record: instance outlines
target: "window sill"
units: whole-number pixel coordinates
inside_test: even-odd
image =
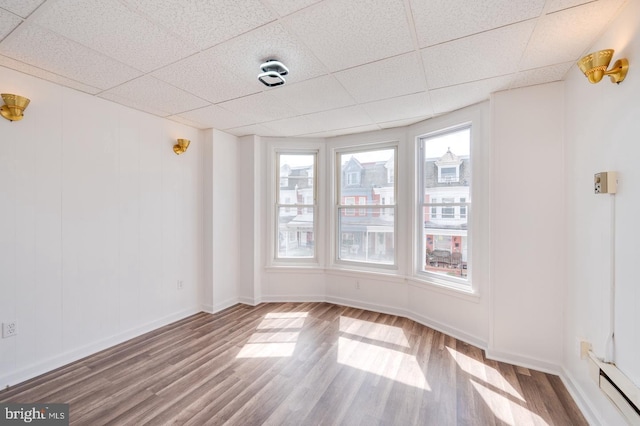
[[[405,283],[406,279],[404,275],[400,275],[390,270],[388,271],[374,271],[366,269],[351,268],[347,267],[334,265],[333,267],[326,269],[327,275],[338,276],[346,276],[356,278],[360,278],[365,276],[373,280],[382,280],[395,283]]]
[[[302,273],[300,272],[315,274],[320,274],[325,273],[325,268],[317,264],[274,264],[264,268],[265,272],[270,273]]]
[[[432,290],[444,294],[477,303],[480,303],[480,295],[477,289],[461,284],[449,282],[445,280],[440,280],[424,276],[415,275],[407,278],[409,285],[419,288]]]

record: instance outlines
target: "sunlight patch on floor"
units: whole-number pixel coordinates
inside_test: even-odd
[[[408,348],[410,347],[408,340],[404,332],[401,328],[388,325],[371,322],[343,316],[341,316],[339,328],[341,333],[346,333],[362,337],[373,340],[389,343]]]
[[[339,337],[338,342],[338,355],[337,359],[338,363],[346,365],[370,373],[409,385],[424,390],[431,390],[419,365],[415,357],[398,350],[391,349],[387,347],[359,341],[344,337]]]
[[[279,357],[288,357],[292,356],[295,349],[296,343],[277,343],[249,343],[243,346],[243,347],[236,357],[237,358],[256,358]]]
[[[516,426],[524,424],[549,425],[537,414],[532,412],[518,402],[511,399],[473,380],[470,380],[471,384],[497,418],[509,425]]]
[[[266,314],[260,324],[256,327],[257,331],[250,336],[247,342],[241,349],[236,358],[257,358],[280,357],[288,357],[292,356],[295,350],[300,331],[308,314],[307,312],[276,312]],[[263,330],[279,330],[277,331],[261,331]]]
[[[447,346],[447,349],[452,357],[463,371],[496,388],[526,403],[526,401],[519,393],[503,376],[501,373],[494,368],[457,351]]]

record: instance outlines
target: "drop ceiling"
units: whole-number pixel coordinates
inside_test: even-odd
[[[492,92],[562,80],[568,72],[579,72],[574,66],[624,4],[623,0],[181,0],[0,0],[0,65],[127,106],[199,128],[215,128],[236,135],[325,137],[407,125],[487,99]],[[284,63],[290,69],[286,85],[269,89],[257,80],[260,64],[271,57]],[[38,94],[23,94],[36,99]]]

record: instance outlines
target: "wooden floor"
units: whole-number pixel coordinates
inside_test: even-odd
[[[325,303],[273,303],[253,307],[238,305],[215,315],[200,313],[1,392],[0,402],[69,402],[71,425],[133,425],[152,424],[309,425],[332,424],[359,425],[587,425],[585,420],[558,377],[486,359],[482,350],[404,318]]]

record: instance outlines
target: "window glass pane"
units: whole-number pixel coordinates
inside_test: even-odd
[[[312,207],[299,208],[280,207],[278,210],[278,257],[283,258],[305,258],[314,257],[314,247],[315,243],[314,228],[314,213]]]
[[[351,261],[388,264],[394,264],[395,243],[394,230],[394,208],[369,207],[354,209],[340,207],[338,216],[339,220],[339,259]],[[348,214],[349,211],[355,211],[355,215]]]
[[[468,215],[470,204],[471,165],[470,158],[470,127],[422,138],[423,160],[422,180],[423,194],[421,241],[423,265],[423,271],[466,279],[468,259]]]
[[[382,205],[384,200],[384,205],[395,205],[395,188],[394,184],[395,166],[395,149],[380,149],[351,153],[339,153],[339,162],[341,166],[340,186],[338,198],[339,203],[346,204],[349,199],[355,201],[349,204],[363,205]]]
[[[278,202],[282,204],[313,204],[314,196],[314,163],[315,155],[311,154],[279,154],[279,160],[278,181],[279,183]]]
[[[427,190],[433,188],[436,194],[438,189],[453,186],[465,186],[468,188],[471,176],[471,165],[469,160],[470,150],[470,127],[458,130],[423,139],[424,165],[423,175],[424,181],[424,186]]]

